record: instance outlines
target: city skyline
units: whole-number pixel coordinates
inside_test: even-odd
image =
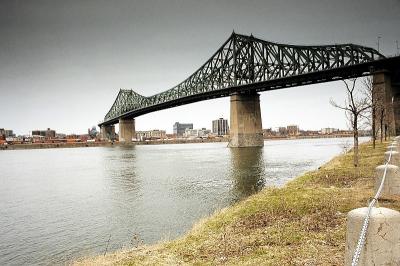
[[[35,134],[35,132],[39,132],[54,131],[54,134],[59,135],[85,135],[89,133],[95,127],[96,131],[99,132],[97,126],[86,128],[86,132],[78,132],[66,133],[53,128],[46,128],[42,129],[36,128],[31,130],[26,134],[16,134],[14,129],[10,128],[0,128],[0,133],[4,131],[4,130],[9,132],[16,137],[19,136],[31,136]],[[172,130],[168,130],[167,128],[146,128],[138,130],[134,130],[137,132],[152,131],[156,130],[165,131],[166,133],[171,135],[177,133],[174,133],[174,127],[177,123],[183,125],[189,124],[193,126],[190,129],[196,130],[205,129],[213,131],[214,126],[213,123],[218,120],[228,120],[220,116],[219,118],[211,121],[211,127],[197,127],[195,122],[191,121],[188,122],[186,121],[183,122],[179,121],[176,122],[171,126]],[[337,130],[341,131],[346,130],[352,130],[347,127],[345,128],[339,128],[327,126],[319,128],[308,128],[306,129],[297,123],[292,124],[282,125],[284,124],[273,127],[263,127],[263,130],[271,130],[275,132],[280,132],[278,131],[282,128],[294,127],[293,126],[297,127],[299,131],[318,131],[322,132],[325,130]],[[364,126],[359,128],[359,130],[369,130],[371,129]],[[228,134],[229,132],[229,120],[227,121],[228,125]],[[117,135],[119,133],[117,129],[116,131]],[[40,135],[41,134],[36,134],[36,135]]]
[[[296,1],[252,1],[244,3],[237,1],[205,1],[201,4],[194,1],[130,1],[121,1],[116,4],[97,1],[71,1],[67,3],[59,1],[41,1],[35,2],[3,1],[0,5],[0,33],[4,41],[0,43],[0,96],[1,127],[13,129],[16,134],[26,134],[34,128],[53,128],[66,133],[82,133],[102,119],[111,106],[120,88],[132,88],[140,94],[148,96],[168,89],[185,79],[210,57],[234,30],[239,33],[252,34],[263,39],[282,43],[305,44],[354,43],[377,48],[378,35],[380,38],[380,51],[386,55],[396,53],[395,41],[400,39],[400,29],[393,26],[400,25],[400,2],[386,0],[385,4],[365,0],[362,9],[356,2],[305,1],[301,4]],[[330,97],[341,103],[345,95],[344,84],[341,81],[260,93],[263,128],[277,127],[302,121],[304,129],[313,129],[326,127],[347,128],[344,113],[329,104]],[[191,104],[149,114],[136,118],[136,129],[163,128],[170,132],[175,121],[199,121],[195,128],[210,127],[210,121],[220,116],[229,119],[229,97]],[[204,20],[204,13],[210,19]]]

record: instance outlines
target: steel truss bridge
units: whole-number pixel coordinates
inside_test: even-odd
[[[255,37],[233,33],[214,54],[196,71],[185,80],[171,89],[149,97],[145,97],[131,90],[120,90],[114,103],[99,126],[116,124],[120,118],[132,118],[155,111],[195,102],[209,99],[229,96],[236,92],[244,93],[265,91],[355,77],[367,75],[376,69],[381,69],[399,62],[399,57],[387,59],[375,49],[353,44],[341,44],[317,46],[304,46],[281,44],[262,40]]]

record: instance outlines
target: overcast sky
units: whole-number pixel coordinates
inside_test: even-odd
[[[232,31],[248,35],[252,33],[259,38],[276,42],[296,44],[315,44],[354,43],[377,48],[377,36],[381,36],[380,47],[385,55],[396,54],[396,40],[400,40],[400,0],[352,0],[278,1],[255,0],[240,1],[232,0],[219,1],[171,0],[115,1],[86,0],[68,1],[0,0],[0,128],[14,129],[17,134],[27,134],[34,129],[52,128],[64,133],[85,133],[89,127],[102,120],[114,101],[120,88],[133,89],[142,95],[149,96],[168,89],[181,82],[205,62],[230,35]],[[331,97],[339,102],[344,98],[344,86],[341,81],[261,93],[263,128],[297,124],[303,129],[319,129],[323,127],[347,128],[344,113],[328,104]],[[171,133],[173,122],[193,122],[195,128],[211,127],[211,120],[221,117],[229,118],[229,97],[187,105],[152,113],[136,118],[136,130],[164,129]]]

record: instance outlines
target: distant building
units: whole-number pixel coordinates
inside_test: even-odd
[[[56,133],[56,138],[59,139],[66,139],[66,136],[68,135],[61,133]]]
[[[205,128],[201,128],[203,129],[186,129],[184,134],[183,136],[187,138],[206,138],[210,135],[211,131],[212,130],[208,130]]]
[[[43,137],[47,139],[55,138],[56,136],[56,131],[49,128],[46,129],[48,130],[33,130],[32,132],[32,136],[35,137]]]
[[[15,133],[14,135],[13,130],[5,130],[5,136],[8,137],[15,137]]]
[[[320,133],[320,131],[314,130],[300,130],[300,135],[307,136],[318,136]]]
[[[276,135],[276,132],[271,129],[273,128],[269,128],[267,129],[263,129],[263,136],[264,138],[269,137]]]
[[[96,138],[98,134],[98,132],[95,126],[94,126],[90,129],[89,127],[88,132],[89,137],[93,139],[94,138]]]
[[[287,128],[285,127],[279,127],[278,129],[279,135],[284,136],[288,135],[287,134]]]
[[[193,129],[193,123],[182,123],[176,122],[173,126],[173,133],[178,137],[182,137],[185,132],[186,129]]]
[[[15,137],[15,133],[14,135],[13,130],[9,130],[2,128],[0,128],[0,138],[4,139],[7,138],[11,138]]]
[[[295,136],[299,135],[299,127],[296,125],[288,125],[287,128],[287,134],[290,136]]]
[[[166,138],[170,139],[174,139],[176,137],[175,134],[166,134]]]
[[[228,135],[229,133],[229,125],[227,119],[220,118],[217,120],[213,120],[212,123],[212,132],[217,135],[219,136]]]
[[[138,131],[134,132],[136,133],[136,139],[140,141],[143,141],[151,138],[151,135],[149,131]]]
[[[155,129],[150,131],[150,135],[151,139],[165,139],[166,137],[166,132],[165,130],[161,130]]]
[[[165,139],[166,137],[166,132],[167,131],[163,130],[153,129],[155,130],[143,131],[136,131],[136,139],[142,141],[146,140],[150,140]]]
[[[328,134],[332,134],[339,131],[339,129],[331,128],[322,128],[321,130],[321,134],[325,135]]]

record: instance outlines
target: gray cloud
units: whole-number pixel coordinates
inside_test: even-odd
[[[111,106],[119,88],[132,88],[144,95],[150,95],[167,89],[183,80],[200,66],[225,40],[233,30],[245,34],[252,33],[262,39],[297,44],[356,43],[376,47],[377,36],[381,35],[381,50],[387,54],[396,53],[395,40],[400,38],[400,5],[398,0],[370,1],[290,1],[286,0],[276,1],[185,1],[181,0],[117,1],[25,1],[3,0],[0,6],[0,127],[12,128],[21,134],[27,134],[31,129],[51,127],[67,133],[82,132],[102,118]],[[344,96],[341,82],[288,89],[284,91],[263,93],[261,97],[264,127],[296,123],[305,128],[318,128],[324,126],[346,127],[342,114],[328,105],[329,97],[340,99]],[[137,129],[164,128],[171,132],[173,121],[194,121],[196,127],[210,127],[212,118],[229,115],[229,99],[212,100],[146,115],[137,119]],[[308,104],[313,104],[316,109],[310,109]]]

